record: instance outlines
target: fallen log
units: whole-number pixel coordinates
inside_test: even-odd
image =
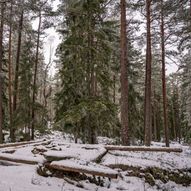
[[[67,152],[59,151],[48,151],[44,153],[43,154],[47,161],[51,162],[54,161],[64,160],[67,159],[76,158],[76,154],[71,154]]]
[[[96,163],[80,161],[81,160],[63,160],[61,161],[55,161],[51,163],[47,166],[45,167],[50,168],[63,171],[70,172],[74,172],[88,174],[96,176],[109,177],[107,178],[117,179],[118,175],[118,172],[105,166],[96,164]]]
[[[146,152],[144,151],[153,152],[179,152],[179,153],[183,151],[181,148],[177,148],[161,147],[149,147],[139,146],[141,147],[135,146],[117,146],[111,145],[107,145],[106,144],[105,149],[109,151],[115,150],[124,151],[137,151]]]
[[[11,154],[0,153],[0,160],[4,161],[8,161],[18,163],[27,164],[36,165],[36,164],[45,162],[45,159],[32,157],[20,156],[15,155]]]
[[[87,161],[95,162],[99,163],[102,158],[106,155],[107,151],[104,147],[86,147],[79,145],[77,147],[75,146],[68,148],[63,148],[59,151],[53,151],[55,150],[48,151],[43,153],[44,157],[50,162],[52,161],[56,161],[68,159],[73,158],[80,160],[80,159],[83,160],[83,159]]]
[[[39,141],[28,141],[20,142],[12,143],[0,144],[0,148],[5,148],[14,147],[27,145],[34,144],[34,146],[36,146],[40,144],[46,143],[47,141],[47,143],[51,141],[41,140],[37,140]]]
[[[0,160],[0,165],[3,166],[19,166],[20,164],[9,161]]]

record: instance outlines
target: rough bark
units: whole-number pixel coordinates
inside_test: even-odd
[[[121,146],[107,145],[109,146],[105,146],[105,149],[109,151],[115,150],[124,151],[138,151],[147,152],[145,151],[152,152],[182,152],[182,149],[180,148],[176,148],[160,147],[143,147],[135,146],[137,147],[127,146]]]
[[[161,0],[161,45],[162,53],[161,51],[162,63],[162,87],[163,103],[163,116],[164,124],[165,138],[165,142],[167,147],[169,147],[169,134],[168,127],[167,110],[167,103],[166,86],[166,76],[165,59],[165,41],[164,37],[165,39],[164,26],[164,17],[163,4],[163,0]]]
[[[18,91],[19,75],[20,61],[21,45],[22,36],[23,24],[23,20],[24,12],[22,8],[19,22],[18,35],[18,43],[17,47],[16,64],[15,71],[14,88],[13,105],[13,113],[15,113],[17,108],[17,97]],[[12,131],[12,139],[11,141],[15,142],[15,129],[13,126]]]
[[[30,141],[18,142],[14,143],[0,144],[0,149],[5,148],[9,148],[13,147],[15,149],[18,147],[29,145],[35,146],[48,144],[52,142],[51,141],[41,140],[37,141]]]
[[[146,0],[146,7],[147,25],[147,40],[146,57],[146,70],[145,87],[145,106],[144,123],[144,128],[145,132],[144,141],[146,146],[150,146],[151,138],[151,64],[152,60],[151,45],[151,0]]]
[[[9,28],[9,45],[8,62],[8,76],[9,82],[8,86],[9,102],[9,108],[10,124],[10,135],[12,141],[14,138],[13,130],[12,128],[13,122],[12,124],[13,119],[12,114],[13,114],[12,101],[12,15],[13,17],[12,10],[13,4],[12,0],[11,1],[10,14],[9,23],[10,21]]]
[[[98,170],[100,169],[96,170],[88,169],[87,166],[83,167],[85,168],[76,166],[70,167],[69,167],[65,165],[48,164],[47,165],[46,163],[46,167],[51,169],[55,169],[63,171],[71,172],[84,173],[96,176],[101,176],[110,178],[115,179],[117,179],[118,175],[117,171],[116,173],[111,173],[100,171]]]
[[[18,156],[14,158],[12,155],[13,154],[6,154],[2,153],[4,154],[0,154],[0,160],[13,162],[17,163],[28,164],[33,165],[37,165],[39,162],[37,158],[36,160],[34,159],[35,160],[29,159],[23,159],[21,155],[20,159]]]
[[[125,145],[130,145],[129,127],[128,116],[128,69],[127,50],[127,34],[126,29],[127,31],[126,16],[126,2],[125,0],[121,0],[121,23],[120,46],[121,52],[120,59],[120,63],[121,81],[121,113],[122,137],[122,143]]]
[[[175,111],[175,120],[177,132],[178,138],[179,143],[181,143],[181,139],[182,137],[181,132],[180,117],[180,107],[178,99],[179,101],[179,91],[178,87],[175,87],[176,94],[177,98],[175,99],[177,99],[174,107]]]
[[[154,105],[153,106],[153,111],[152,109],[153,113],[153,131],[154,139],[156,142],[157,138],[157,123],[156,118],[157,104],[155,98],[156,100],[155,95],[155,88],[153,84],[153,101]]]
[[[116,77],[114,73],[113,78],[113,103],[116,103]]]
[[[3,141],[3,131],[2,133],[3,127],[3,99],[2,97],[3,93],[3,75],[2,71],[3,61],[3,36],[4,20],[4,15],[5,7],[5,3],[1,3],[0,6],[1,4],[1,16],[0,33],[0,143],[4,142]]]
[[[171,107],[172,113],[172,123],[173,133],[173,137],[176,142],[177,140],[177,134],[176,129],[175,116],[174,108],[174,104],[172,101],[172,109]]]

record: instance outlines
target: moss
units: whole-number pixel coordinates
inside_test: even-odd
[[[187,174],[181,173],[177,173],[173,172],[175,173],[171,173],[169,177],[171,181],[173,181],[177,183],[178,184],[182,184],[184,186],[189,186],[191,183],[191,177]]]
[[[153,176],[151,175],[153,174],[147,173],[145,175],[145,181],[151,185],[152,186],[156,185],[155,184],[155,180]]]

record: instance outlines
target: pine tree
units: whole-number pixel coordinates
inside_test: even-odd
[[[168,126],[167,109],[166,86],[166,75],[165,58],[165,39],[164,22],[164,7],[163,0],[161,0],[161,46],[162,52],[161,50],[162,64],[162,84],[163,100],[163,112],[164,122],[165,138],[166,146],[169,147],[169,139]]]
[[[2,71],[3,65],[3,36],[4,24],[4,20],[5,6],[5,2],[2,2],[1,5],[1,19],[0,23],[1,21],[0,28],[0,143],[4,142],[3,141],[3,131],[2,133],[3,127],[3,69]]]
[[[13,69],[12,60],[12,41],[13,21],[12,16],[13,18],[13,2],[12,0],[10,1],[10,5],[9,22],[9,42],[8,59],[8,76],[9,82],[8,86],[9,86],[8,90],[9,98],[9,116],[10,124],[9,122],[10,126],[10,136],[13,141],[14,138],[14,132],[12,128],[13,128],[13,109],[12,105],[13,101],[12,100],[13,94],[12,89],[13,91],[12,82]]]
[[[152,1],[148,0],[146,2],[146,6],[147,24],[147,41],[146,58],[146,69],[145,86],[145,112],[144,120],[145,138],[145,144],[146,146],[150,146],[151,138],[151,64],[152,60],[151,45],[151,2]]]
[[[15,117],[16,114],[17,107],[17,103],[18,87],[19,73],[20,61],[21,45],[21,44],[23,28],[23,21],[24,13],[23,2],[24,1],[20,2],[19,18],[18,35],[17,52],[16,57],[16,61],[15,72],[14,87],[13,104],[13,111]],[[16,129],[15,129],[14,125],[12,129],[10,130],[12,130],[11,134],[12,138],[11,136],[11,141],[15,141],[15,133]]]
[[[34,2],[36,3],[34,7],[34,11],[37,12],[38,18],[38,22],[37,37],[36,54],[34,71],[33,84],[33,94],[32,103],[33,101],[32,108],[32,123],[31,128],[32,132],[31,137],[32,141],[34,139],[35,115],[35,104],[37,97],[38,92],[37,91],[37,74],[39,62],[39,56],[40,42],[40,38],[43,30],[44,30],[51,26],[51,25],[52,24],[48,23],[47,18],[48,16],[52,15],[52,9],[51,5],[48,4],[48,1],[38,0],[40,1]],[[42,25],[45,24],[45,26]],[[46,21],[45,19],[46,16]]]
[[[122,141],[124,145],[130,145],[129,127],[128,116],[128,68],[127,49],[127,37],[126,30],[127,32],[126,21],[126,2],[125,0],[121,0],[121,67],[120,65],[121,69],[121,115],[122,133]]]

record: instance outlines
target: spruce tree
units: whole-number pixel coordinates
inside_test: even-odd
[[[112,44],[115,38],[115,31],[111,28],[114,27],[114,22],[104,18],[107,10],[107,1],[86,1],[88,2],[80,1],[64,1],[61,7],[65,14],[65,19],[63,23],[64,28],[61,30],[63,37],[63,41],[59,47],[58,54],[60,58],[61,66],[60,75],[62,83],[60,92],[57,95],[57,105],[56,120],[60,122],[60,124],[64,124],[64,127],[73,128],[76,136],[84,135],[84,140],[90,143],[96,143],[96,134],[100,132],[104,133],[104,129],[108,132],[110,128],[114,128],[117,124],[116,111],[117,111],[115,106],[112,102],[112,98],[110,94],[112,86],[110,74],[111,74],[111,66],[110,64],[112,48]]]

